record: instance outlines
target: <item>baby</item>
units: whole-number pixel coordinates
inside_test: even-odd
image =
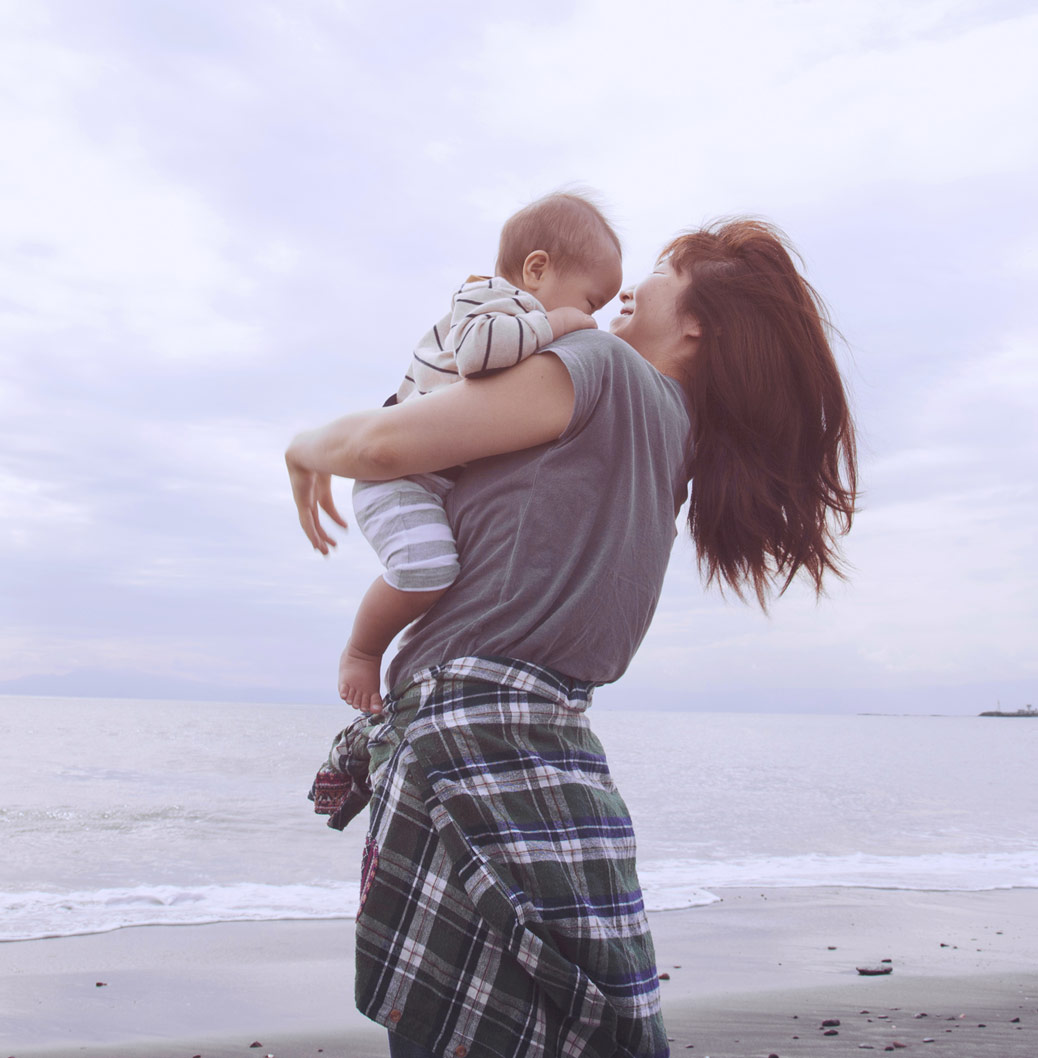
[[[413,398],[467,377],[515,365],[565,333],[597,326],[591,315],[615,297],[622,282],[620,241],[598,208],[577,193],[553,193],[533,203],[510,218],[503,227],[494,278],[472,277],[454,293],[450,312],[421,340],[413,355],[411,367],[391,403]],[[340,663],[339,692],[346,702],[364,711],[380,710],[381,657],[394,637],[440,598],[459,573],[456,544],[444,510],[444,498],[452,486],[451,471],[383,482],[357,481],[353,493],[358,524],[386,568],[364,596]]]

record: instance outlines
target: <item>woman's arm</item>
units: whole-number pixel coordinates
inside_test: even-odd
[[[556,356],[549,353],[532,356],[515,367],[484,378],[466,380],[396,406],[351,414],[320,428],[297,435],[286,452],[286,461],[302,528],[314,547],[324,553],[335,543],[320,524],[319,509],[344,526],[331,498],[330,476],[380,480],[433,471],[481,458],[520,450],[553,441],[563,433],[572,417],[575,395],[569,373]]]

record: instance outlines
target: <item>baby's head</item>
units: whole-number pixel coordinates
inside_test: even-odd
[[[591,315],[615,297],[622,283],[621,249],[618,237],[598,207],[580,194],[559,192],[539,199],[512,216],[503,227],[495,271],[517,287],[534,295],[548,311],[566,306],[573,306]]]

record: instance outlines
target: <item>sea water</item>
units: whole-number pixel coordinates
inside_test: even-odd
[[[0,700],[0,940],[101,932],[129,925],[349,917],[356,911],[364,817],[339,834],[313,813],[306,791],[337,730],[355,714],[341,705],[302,706],[3,696]],[[622,710],[611,705],[588,713],[636,823],[641,882],[650,911],[710,904],[724,887],[847,886],[947,890],[1038,887],[1038,720],[961,717],[845,715],[740,715]]]

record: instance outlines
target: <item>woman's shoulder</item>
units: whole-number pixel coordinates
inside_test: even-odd
[[[608,332],[595,329],[586,329],[568,333],[545,346],[540,352],[554,352],[572,372],[571,364],[581,367],[596,375],[604,376],[619,369],[626,373],[643,374],[648,378],[657,373],[628,343]]]
[[[554,341],[540,352],[553,352],[562,360],[576,386],[582,383],[598,389],[611,386],[627,389],[643,389],[672,395],[683,403],[680,384],[662,374],[625,341],[608,332],[588,329],[570,333]]]

